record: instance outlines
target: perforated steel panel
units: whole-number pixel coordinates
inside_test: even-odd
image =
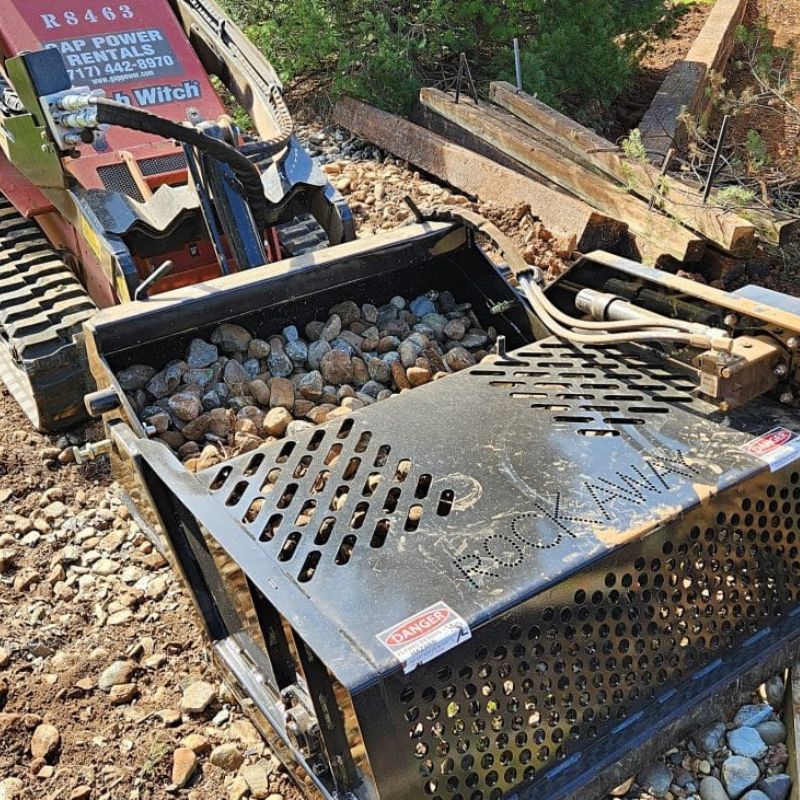
[[[755,436],[786,422],[779,407],[765,400],[751,411],[723,416],[695,398],[690,380],[665,361],[638,348],[576,348],[550,339],[361,410],[353,415],[190,476],[156,442],[141,442],[141,452],[161,481],[244,570],[250,580],[350,695],[378,797],[489,800],[515,795],[552,800],[574,796],[600,765],[618,763],[630,741],[643,741],[773,651],[798,625],[789,617],[800,609],[800,476],[795,466],[775,474],[742,448]],[[467,622],[473,635],[407,673],[377,635],[436,603],[445,602]]]
[[[657,719],[659,702],[669,701],[682,681],[692,681],[755,638],[749,646],[759,648],[760,634],[785,619],[800,601],[800,549],[797,542],[800,513],[800,474],[790,469],[781,474],[752,480],[744,491],[729,491],[711,507],[701,508],[643,540],[635,540],[620,551],[477,631],[472,641],[405,678],[399,676],[388,685],[392,728],[405,743],[403,780],[416,783],[416,796],[476,800],[499,798],[522,783],[546,777],[549,770],[587,748],[608,747],[648,710]]]

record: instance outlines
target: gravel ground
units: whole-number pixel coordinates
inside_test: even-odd
[[[72,463],[70,445],[102,436],[98,429],[77,430],[64,437],[47,437],[34,433],[6,390],[0,391],[0,586],[0,800],[154,800],[171,797],[205,800],[248,797],[295,800],[301,797],[238,708],[209,661],[188,600],[165,563],[130,518],[103,464],[80,467]],[[789,789],[782,775],[787,758],[782,729],[769,705],[763,705],[681,743],[615,794],[632,800],[651,797],[714,800],[785,800]],[[329,173],[353,204],[361,233],[392,226],[408,216],[401,197],[408,192],[419,203],[435,201],[476,207],[516,237],[528,257],[557,272],[563,265],[558,242],[522,209],[500,209],[470,203],[468,199],[437,186],[366,145],[335,131],[309,134]],[[779,688],[776,680],[764,695],[777,709]]]

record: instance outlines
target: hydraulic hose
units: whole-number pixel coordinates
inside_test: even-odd
[[[93,97],[91,102],[97,106],[97,123],[114,125],[171,139],[186,143],[229,165],[240,182],[244,190],[255,221],[260,230],[266,227],[268,208],[258,168],[245,156],[226,142],[207,135],[198,130],[158,116],[142,109],[101,97]]]
[[[673,342],[703,349],[713,348],[718,349],[730,346],[731,340],[725,337],[712,338],[699,332],[696,324],[681,320],[664,319],[658,320],[587,321],[570,316],[559,310],[548,298],[532,277],[532,271],[515,244],[492,223],[475,212],[447,207],[423,212],[416,208],[413,203],[408,203],[418,220],[458,222],[474,232],[486,235],[498,249],[517,278],[524,295],[533,310],[550,332],[562,339],[580,344],[599,345],[613,345],[634,342]]]

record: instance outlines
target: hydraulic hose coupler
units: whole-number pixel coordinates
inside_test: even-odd
[[[97,106],[89,107],[81,110],[62,114],[57,118],[58,123],[65,128],[94,128],[98,127],[97,112]]]
[[[77,111],[87,108],[93,104],[93,96],[87,93],[79,94],[65,94],[54,101],[55,108],[61,111]]]

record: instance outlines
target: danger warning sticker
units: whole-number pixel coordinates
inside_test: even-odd
[[[800,433],[781,427],[777,427],[772,430],[753,440],[741,449],[753,456],[760,459],[769,465],[770,471],[774,472],[800,458]]]
[[[381,642],[398,660],[402,664],[404,673],[408,673],[417,667],[432,660],[436,657],[471,637],[471,631],[466,621],[443,602],[439,602],[379,633],[377,637]]]

